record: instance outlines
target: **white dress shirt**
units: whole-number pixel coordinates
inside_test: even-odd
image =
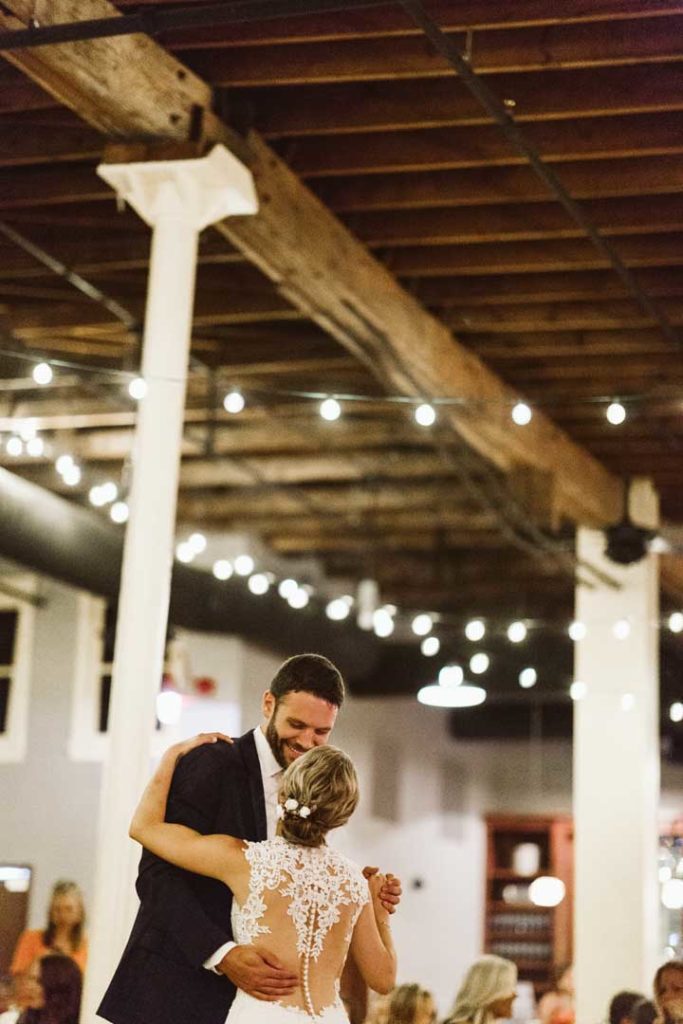
[[[267,827],[267,838],[274,838],[277,824],[276,809],[279,785],[283,770],[275,758],[269,743],[262,729],[259,725],[254,731],[255,744],[259,762],[264,792]],[[220,963],[227,952],[235,946],[236,942],[228,942],[223,945],[209,958],[203,963],[204,967],[217,973],[216,966]]]

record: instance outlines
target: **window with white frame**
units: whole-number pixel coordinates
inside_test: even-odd
[[[113,669],[117,607],[101,598],[82,592],[78,598],[76,650],[77,658],[74,675],[69,753],[70,758],[77,761],[103,761],[107,751],[109,715]],[[151,753],[160,753],[171,740],[172,730],[156,721]]]
[[[18,578],[12,577],[12,591],[26,591],[27,600],[0,592],[0,763],[19,762],[24,760],[27,748],[30,681],[35,613],[32,597],[35,581],[32,577]]]

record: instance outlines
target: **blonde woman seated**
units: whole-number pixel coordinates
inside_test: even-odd
[[[431,992],[414,983],[400,985],[389,994],[386,1019],[387,1024],[433,1024],[437,1016],[435,1003]]]
[[[447,1024],[492,1024],[497,1020],[510,1018],[512,1013],[512,1005],[516,996],[517,976],[517,966],[510,961],[494,955],[484,955],[469,968],[457,994],[454,1007],[449,1016]]]
[[[228,738],[212,732],[169,748],[143,795],[131,823],[130,835],[150,851],[180,868],[223,881],[234,893],[232,917],[235,940],[275,955],[285,967],[297,974],[301,982],[292,994],[278,1002],[263,1002],[239,990],[228,1016],[230,1024],[269,1024],[314,1018],[323,1024],[347,1024],[348,1019],[339,995],[339,980],[349,949],[367,984],[376,991],[388,992],[395,983],[396,959],[389,927],[389,916],[378,898],[385,877],[376,873],[367,882],[358,866],[325,844],[328,831],[346,824],[358,802],[357,776],[350,760],[342,751],[327,745],[317,747],[298,757],[283,774],[278,801],[278,833],[275,838],[255,843],[223,835],[203,835],[184,826],[163,822],[168,794],[177,759],[198,745]]]

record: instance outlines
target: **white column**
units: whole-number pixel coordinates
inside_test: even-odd
[[[173,558],[176,503],[194,292],[198,231],[209,223],[232,213],[254,213],[257,207],[250,173],[221,146],[203,159],[102,166],[97,170],[153,228],[141,371],[148,388],[139,408],[133,451],[133,474],[120,589],[109,723],[109,751],[103,774],[96,859],[95,893],[90,919],[90,952],[81,1019],[90,1024],[127,939],[137,905],[133,883],[140,850],[128,837],[129,818],[149,771],[155,703],[161,680]]]
[[[655,967],[658,911],[657,874],[657,816],[659,792],[658,557],[650,554],[637,563],[624,568],[604,558],[605,537],[601,531],[579,529],[577,556],[603,569],[622,584],[618,591],[600,584],[595,591],[579,586],[576,597],[576,618],[587,626],[587,636],[575,645],[575,679],[586,684],[586,696],[575,703],[574,726],[575,911],[575,968],[577,992],[577,1022],[604,1021],[610,998],[623,988],[649,992]],[[657,526],[657,498],[648,481],[636,481],[631,492],[631,515],[639,525]],[[614,637],[613,624],[622,620],[630,626],[629,636],[621,640]]]

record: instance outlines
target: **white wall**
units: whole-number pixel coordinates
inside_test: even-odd
[[[394,922],[401,981],[419,980],[435,992],[441,1013],[449,1009],[462,971],[481,950],[485,833],[482,815],[488,812],[543,813],[571,812],[571,745],[566,742],[546,742],[541,749],[517,742],[481,743],[454,741],[447,736],[445,712],[424,707],[409,699],[350,699],[342,710],[333,741],[351,753],[358,767],[363,795],[356,816],[334,842],[360,862],[395,872],[403,881],[404,899]],[[50,885],[58,877],[73,877],[91,895],[100,766],[68,761],[66,751],[74,660],[76,591],[51,583],[44,586],[48,604],[37,613],[30,720],[29,752],[25,764],[0,766],[0,860],[30,862],[37,868],[29,918],[32,926],[41,926]],[[192,675],[213,675],[219,683],[216,701],[207,701],[194,721],[199,727],[243,731],[259,722],[261,697],[281,660],[270,653],[223,636],[184,634]],[[663,820],[670,821],[683,805],[683,767],[664,768]]]

